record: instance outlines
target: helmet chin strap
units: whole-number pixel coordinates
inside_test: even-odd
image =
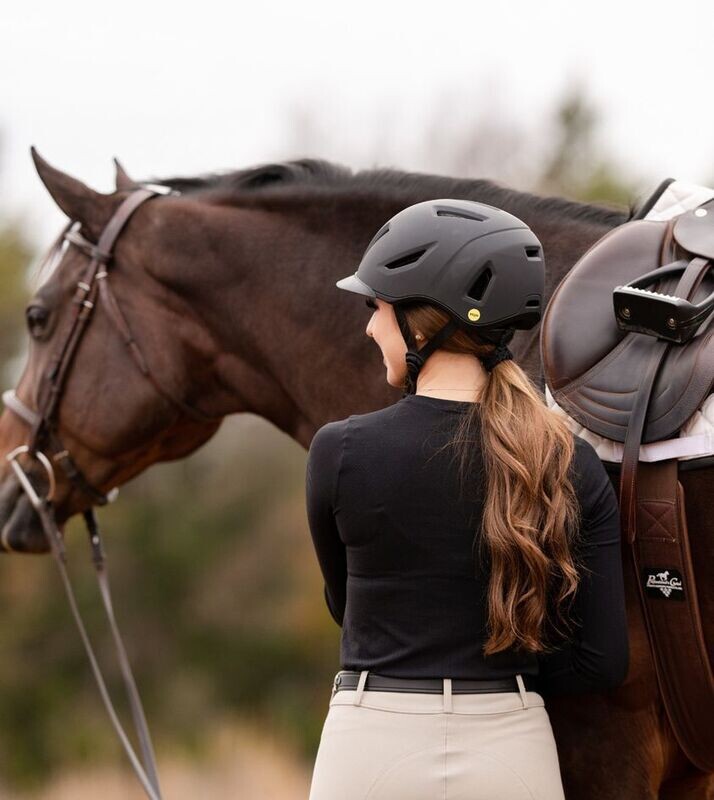
[[[421,349],[417,349],[416,341],[406,319],[404,311],[398,304],[394,304],[394,311],[402,334],[408,349],[405,356],[407,367],[407,387],[403,395],[415,394],[418,375],[426,360],[442,343],[458,329],[458,324],[452,317]]]

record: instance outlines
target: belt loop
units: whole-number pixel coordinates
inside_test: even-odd
[[[361,670],[358,684],[356,688],[356,692],[353,701],[353,705],[360,705],[362,700],[362,696],[367,677],[369,670]]]
[[[337,672],[334,678],[331,690],[330,701],[334,698],[337,690],[337,687],[341,681],[341,674],[342,670]]]
[[[516,679],[523,707],[525,709],[529,708],[528,701],[526,691],[523,679],[521,674],[516,674]]]
[[[452,698],[452,678],[443,678],[443,708],[444,712],[450,713],[453,711]]]

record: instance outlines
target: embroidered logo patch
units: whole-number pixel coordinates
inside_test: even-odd
[[[661,568],[644,568],[642,572],[645,591],[648,596],[663,597],[669,599],[680,600],[684,600],[684,593],[683,580],[680,572],[676,569],[664,567]]]

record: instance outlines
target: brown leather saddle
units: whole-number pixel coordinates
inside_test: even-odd
[[[579,260],[556,289],[544,316],[541,345],[548,384],[556,402],[585,427],[612,440],[625,442],[635,404],[652,352],[662,348],[658,338],[691,336],[681,347],[667,347],[648,402],[642,437],[643,443],[673,437],[712,391],[714,380],[714,326],[708,326],[697,335],[694,320],[703,323],[702,313],[691,311],[694,302],[714,311],[714,270],[709,269],[714,255],[714,201],[710,202],[707,216],[700,218],[690,211],[670,222],[631,221],[607,233]],[[674,297],[683,272],[691,261],[692,302]],[[646,276],[657,283],[657,295],[650,289],[633,288]],[[666,261],[673,249],[677,251],[671,264],[653,270],[653,266]],[[615,292],[616,287],[629,282],[631,288]],[[692,228],[707,228],[691,236]]]
[[[545,311],[541,331],[541,351],[547,384],[556,403],[580,424],[599,435],[624,444],[620,477],[621,528],[631,550],[663,702],[678,742],[692,763],[706,772],[714,768],[714,676],[704,640],[691,561],[682,487],[678,480],[678,458],[650,462],[640,461],[640,444],[675,438],[714,388],[714,199],[667,221],[634,219],[610,231],[589,249],[558,285]]]

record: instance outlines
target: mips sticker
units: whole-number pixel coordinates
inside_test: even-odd
[[[471,308],[468,312],[468,317],[470,321],[477,321],[480,319],[481,313],[479,309],[475,308]]]

